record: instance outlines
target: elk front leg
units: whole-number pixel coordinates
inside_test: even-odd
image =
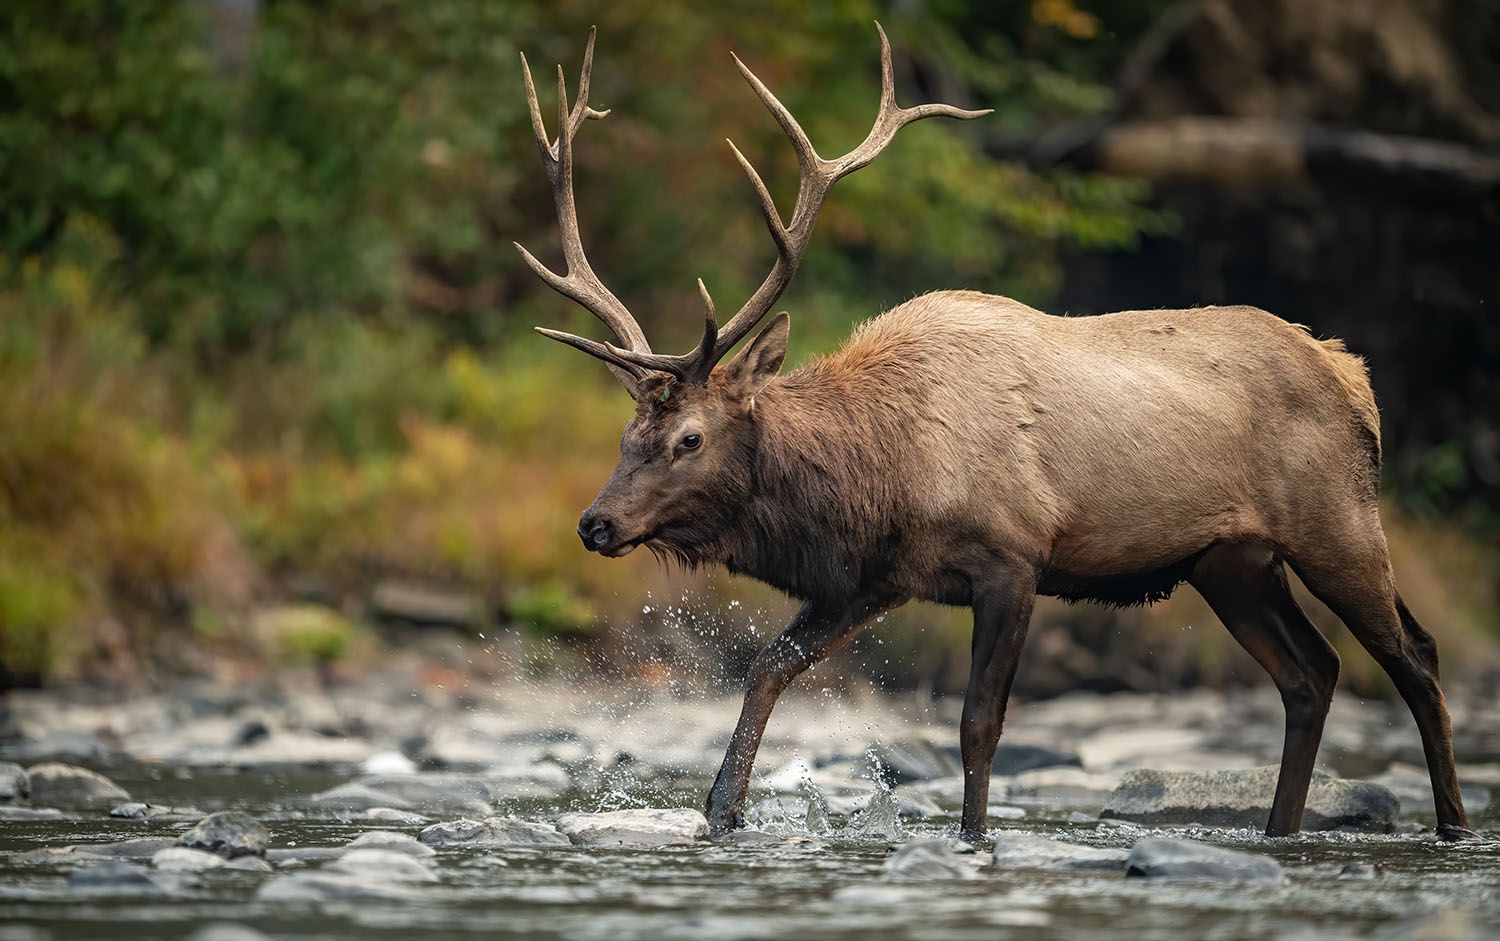
[[[851,605],[823,606],[808,602],[781,635],[758,654],[749,669],[742,711],[720,769],[708,797],[706,813],[711,832],[717,835],[743,826],[742,810],[756,754],[769,718],[779,696],[795,678],[853,637],[870,619],[890,605],[862,601]]]
[[[975,591],[971,671],[960,726],[961,751],[965,780],[961,828],[961,836],[972,843],[984,840],[991,766],[1002,729],[1006,705],[1029,624],[1035,593],[1035,579],[1016,576]]]

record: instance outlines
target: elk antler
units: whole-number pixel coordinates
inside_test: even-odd
[[[586,257],[579,230],[572,180],[572,140],[585,119],[603,119],[610,111],[591,108],[588,100],[596,30],[591,28],[580,74],[578,98],[570,112],[562,66],[558,65],[558,140],[549,142],[525,53],[520,54],[531,124],[546,175],[552,190],[567,270],[566,276],[560,276],[539,261],[519,242],[514,243],[526,264],[550,287],[584,307],[606,324],[629,350],[650,353],[650,348],[637,321],[619,299],[597,278]],[[633,395],[636,382],[645,375],[640,367],[616,355],[602,356]]]
[[[783,221],[763,180],[732,141],[727,141],[756,192],[768,230],[778,250],[778,257],[761,285],[721,331],[717,326],[714,306],[701,280],[697,282],[706,308],[705,332],[695,351],[674,357],[651,353],[637,325],[617,299],[595,279],[582,256],[571,194],[571,161],[566,142],[582,119],[577,110],[566,135],[560,135],[561,160],[552,154],[546,143],[528,71],[527,86],[534,125],[557,199],[569,265],[569,278],[559,278],[522,249],[525,259],[546,283],[588,308],[613,328],[628,349],[538,327],[542,334],[578,348],[639,379],[641,370],[668,372],[687,382],[706,383],[713,368],[763,318],[791,281],[804,256],[821,206],[835,181],[873,162],[903,126],[923,118],[939,116],[967,120],[990,114],[992,109],[971,111],[937,103],[904,108],[896,104],[890,44],[879,22],[875,23],[881,42],[882,91],[877,117],[865,140],[851,152],[831,161],[821,158],[792,114],[737,56],[732,56],[740,72],[786,134],[797,156],[801,178],[790,222]],[[603,117],[586,106],[586,92],[594,38],[591,30],[578,107],[584,116]],[[573,276],[575,254],[583,276],[592,293],[580,289]],[[559,71],[560,124],[566,112],[565,96]],[[628,335],[610,317],[622,315],[634,332]],[[556,166],[561,162],[565,189],[558,190]]]

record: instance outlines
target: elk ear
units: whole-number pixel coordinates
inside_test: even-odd
[[[767,381],[778,373],[784,361],[789,333],[789,314],[781,311],[728,365],[726,371],[727,386],[739,396],[747,398],[754,395]]]

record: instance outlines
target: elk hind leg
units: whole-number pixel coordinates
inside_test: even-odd
[[[1269,836],[1286,836],[1299,831],[1324,726],[1339,672],[1339,659],[1334,649],[1302,612],[1291,595],[1283,565],[1267,546],[1255,544],[1221,544],[1210,549],[1197,563],[1189,579],[1238,642],[1268,672],[1277,687],[1285,708],[1286,728],[1278,780],[1266,831]]]
[[[1417,622],[1397,593],[1384,537],[1373,509],[1361,525],[1331,544],[1292,559],[1292,564],[1314,595],[1327,604],[1390,677],[1396,689],[1412,713],[1420,733],[1433,790],[1439,835],[1449,840],[1472,837],[1461,798],[1452,745],[1451,722],[1439,681],[1437,649],[1433,637]]]

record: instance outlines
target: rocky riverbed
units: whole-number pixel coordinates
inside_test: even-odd
[[[768,731],[747,813],[750,830],[711,840],[699,809],[737,711],[737,698],[595,683],[519,683],[476,691],[395,672],[331,688],[304,678],[261,687],[204,684],[167,695],[120,698],[53,693],[8,693],[0,734],[0,939],[139,937],[216,939],[529,936],[564,938],[1121,938],[1483,938],[1500,936],[1500,845],[1485,840],[1443,845],[1431,837],[1431,799],[1414,726],[1400,706],[1341,697],[1334,707],[1303,835],[1274,841],[1257,834],[1269,807],[1281,734],[1280,704],[1271,692],[1080,696],[1013,706],[992,789],[993,847],[968,847],[955,839],[962,784],[956,746],[956,702],[804,687],[785,701]],[[1459,754],[1471,817],[1488,834],[1498,828],[1489,790],[1500,785],[1500,707],[1455,704]]]

